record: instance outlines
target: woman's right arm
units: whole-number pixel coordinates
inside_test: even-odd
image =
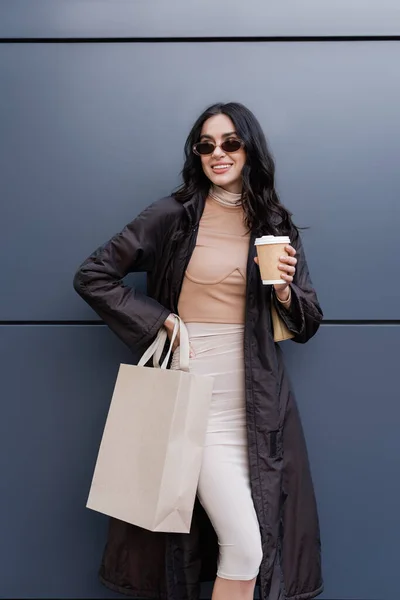
[[[134,351],[141,351],[148,345],[169,317],[170,311],[155,300],[135,289],[124,284],[122,280],[129,272],[149,272],[154,268],[155,262],[162,258],[162,245],[168,233],[171,220],[165,200],[153,203],[119,233],[89,256],[76,272],[73,283],[76,291],[114,332],[125,343]]]

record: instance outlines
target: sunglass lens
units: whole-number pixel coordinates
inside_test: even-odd
[[[241,147],[241,143],[239,140],[233,139],[229,139],[227,140],[221,144],[221,148],[226,152],[230,153],[238,151]]]
[[[210,142],[200,142],[196,144],[194,148],[197,153],[201,155],[205,155],[212,154],[215,148],[214,144]]]

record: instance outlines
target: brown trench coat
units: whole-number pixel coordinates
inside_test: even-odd
[[[306,447],[296,403],[284,366],[280,349],[273,339],[270,304],[274,302],[278,313],[294,336],[293,342],[305,343],[316,333],[323,316],[310,279],[300,236],[292,242],[297,251],[298,264],[293,284],[291,308],[287,310],[277,301],[270,286],[263,286],[254,260],[255,252],[253,235],[249,245],[244,350],[248,449],[252,495],[260,526],[264,555],[258,579],[261,600],[305,600],[317,596],[322,590],[319,524]],[[172,197],[166,197],[152,204],[107,243],[98,249],[81,265],[74,278],[74,288],[109,326],[135,353],[142,352],[150,343],[170,312],[176,312],[185,270],[195,245],[198,225],[204,206],[204,198],[196,196],[185,204],[180,204]],[[209,581],[215,579],[217,550],[216,536],[203,510],[196,502],[191,534],[155,534],[111,518],[109,534],[100,570],[100,579],[110,588],[136,598],[175,600],[198,600],[200,581]],[[126,285],[121,281],[129,272],[147,272],[147,295]],[[185,225],[184,236],[174,235]]]

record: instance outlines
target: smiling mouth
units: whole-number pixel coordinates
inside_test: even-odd
[[[222,164],[214,165],[211,167],[213,171],[217,173],[221,173],[225,172],[229,169],[231,168],[232,164],[226,163]]]

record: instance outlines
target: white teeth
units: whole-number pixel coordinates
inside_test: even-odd
[[[231,166],[232,165],[227,164],[225,165],[216,165],[211,168],[215,169],[225,169]]]

